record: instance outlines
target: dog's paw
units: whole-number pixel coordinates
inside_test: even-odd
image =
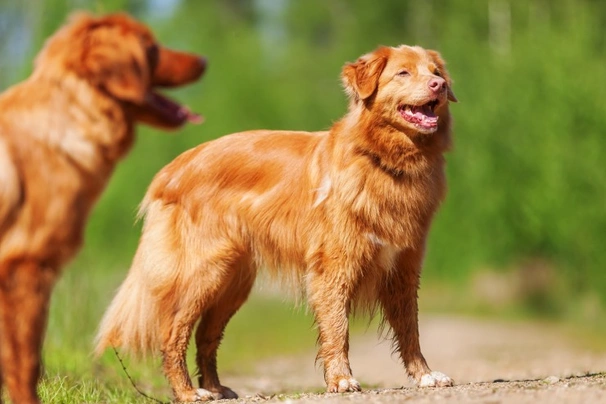
[[[351,377],[347,378],[343,378],[337,379],[335,383],[329,384],[327,388],[327,392],[332,393],[337,393],[352,392],[361,391],[361,387],[357,380]]]
[[[240,396],[237,396],[239,395],[229,388],[225,386],[221,386],[220,392],[219,392],[215,398],[218,399],[236,399]]]
[[[195,390],[195,400],[193,401],[208,401],[216,399],[215,394],[210,391],[200,388],[199,388]]]
[[[179,392],[175,391],[176,402],[184,402],[182,403],[196,402],[209,401],[217,399],[216,394],[206,389],[199,388],[197,389],[187,390]]]
[[[453,386],[454,382],[451,378],[440,372],[434,371],[433,372],[426,374],[422,376],[419,383],[419,387],[446,387]]]
[[[229,388],[224,386],[220,386],[219,388],[210,388],[206,389],[202,388],[195,389],[196,401],[220,400],[223,399],[237,399],[239,396],[234,391]]]

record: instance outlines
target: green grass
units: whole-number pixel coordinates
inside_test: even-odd
[[[151,400],[147,400],[132,389],[117,383],[110,384],[106,381],[99,381],[86,376],[82,377],[53,375],[49,375],[43,380],[38,389],[43,403],[124,403],[147,402],[154,402]]]

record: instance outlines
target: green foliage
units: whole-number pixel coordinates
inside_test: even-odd
[[[604,253],[599,241],[606,232],[606,218],[603,209],[606,192],[606,176],[599,159],[605,144],[602,133],[606,120],[606,105],[602,102],[606,89],[598,84],[606,77],[605,54],[598,28],[601,15],[594,3],[560,2],[552,6],[539,2],[530,2],[523,5],[512,3],[510,49],[507,53],[495,52],[468,32],[466,24],[457,25],[459,35],[452,33],[442,46],[457,82],[455,89],[462,103],[454,107],[457,146],[449,157],[451,193],[434,228],[428,264],[439,276],[467,276],[481,266],[510,267],[526,260],[545,260],[566,284],[565,299],[590,291],[600,293],[606,302],[606,278],[603,273]],[[461,53],[455,45],[461,42],[469,44],[479,42],[472,52]]]
[[[89,395],[96,389],[94,378],[75,387],[70,378],[78,378],[89,359],[90,341],[102,313],[130,263],[139,235],[139,226],[133,224],[136,208],[155,172],[187,148],[231,132],[259,128],[309,130],[325,130],[345,113],[346,103],[339,77],[341,66],[380,45],[417,44],[439,50],[448,63],[460,103],[451,105],[455,123],[455,147],[448,157],[449,195],[433,226],[424,275],[424,286],[450,285],[450,289],[467,290],[481,273],[518,274],[521,282],[513,295],[517,304],[534,313],[575,318],[604,325],[603,308],[606,304],[606,252],[600,243],[606,234],[606,173],[601,158],[606,148],[606,37],[602,31],[606,23],[606,4],[588,0],[530,0],[523,3],[509,0],[380,1],[267,0],[243,1],[46,0],[41,2],[0,0],[0,34],[5,40],[0,46],[0,86],[4,88],[28,75],[33,57],[47,36],[59,26],[73,9],[82,8],[97,12],[126,10],[151,25],[158,38],[168,46],[204,54],[209,60],[209,70],[201,82],[169,94],[206,116],[203,126],[189,126],[173,135],[140,126],[137,144],[128,158],[118,167],[87,228],[86,246],[55,293],[47,344],[48,368],[68,376],[46,381],[56,388],[63,383],[79,390],[79,402],[114,401]],[[272,313],[288,339],[309,338],[311,319],[295,316],[281,305],[277,312],[253,301],[250,310],[236,316],[224,350],[246,356],[246,341],[260,348],[263,330],[254,325],[260,313]],[[537,262],[547,275],[532,282]],[[100,366],[116,367],[105,359]],[[259,355],[273,353],[269,350],[258,349]],[[222,360],[229,369],[229,356]]]

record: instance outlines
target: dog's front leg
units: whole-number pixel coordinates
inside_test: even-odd
[[[420,387],[441,387],[453,385],[453,380],[439,372],[432,372],[421,352],[419,340],[418,319],[418,293],[420,275],[424,251],[420,249],[407,249],[400,254],[397,260],[396,266],[391,273],[380,292],[380,299],[383,310],[384,320],[388,322],[392,329],[395,347],[399,352],[408,374]]]
[[[349,344],[348,318],[350,302],[353,290],[351,286],[356,283],[346,275],[340,267],[330,266],[321,271],[316,271],[308,279],[308,289],[309,301],[314,313],[319,333],[318,339],[319,347],[317,359],[323,361],[324,375],[328,393],[361,391],[359,383],[353,378],[348,358]]]
[[[0,346],[3,380],[7,388],[12,402],[28,404],[40,403],[35,389],[41,373],[41,352],[44,334],[46,329],[50,297],[57,273],[56,269],[26,259],[0,264],[0,316],[1,342]]]

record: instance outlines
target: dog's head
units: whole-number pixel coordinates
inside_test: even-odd
[[[158,93],[154,88],[180,86],[196,80],[202,75],[206,67],[205,59],[196,55],[171,50],[158,44],[151,31],[144,25],[125,14],[112,14],[100,17],[95,17],[85,13],[76,13],[70,17],[70,22],[48,40],[45,47],[36,58],[35,71],[43,71],[60,79],[69,72],[75,74],[115,99],[123,103],[135,120],[166,129],[178,128],[188,121],[196,123],[201,121],[201,117],[190,112],[188,108]]]
[[[383,119],[393,126],[408,132],[412,131],[423,134],[430,134],[438,129],[439,117],[447,113],[448,101],[456,102],[457,100],[451,88],[451,80],[442,58],[436,51],[402,45],[396,48],[382,46],[373,52],[363,56],[353,63],[346,64],[343,69],[342,80],[353,105],[363,105],[369,108],[380,108],[379,112]]]

